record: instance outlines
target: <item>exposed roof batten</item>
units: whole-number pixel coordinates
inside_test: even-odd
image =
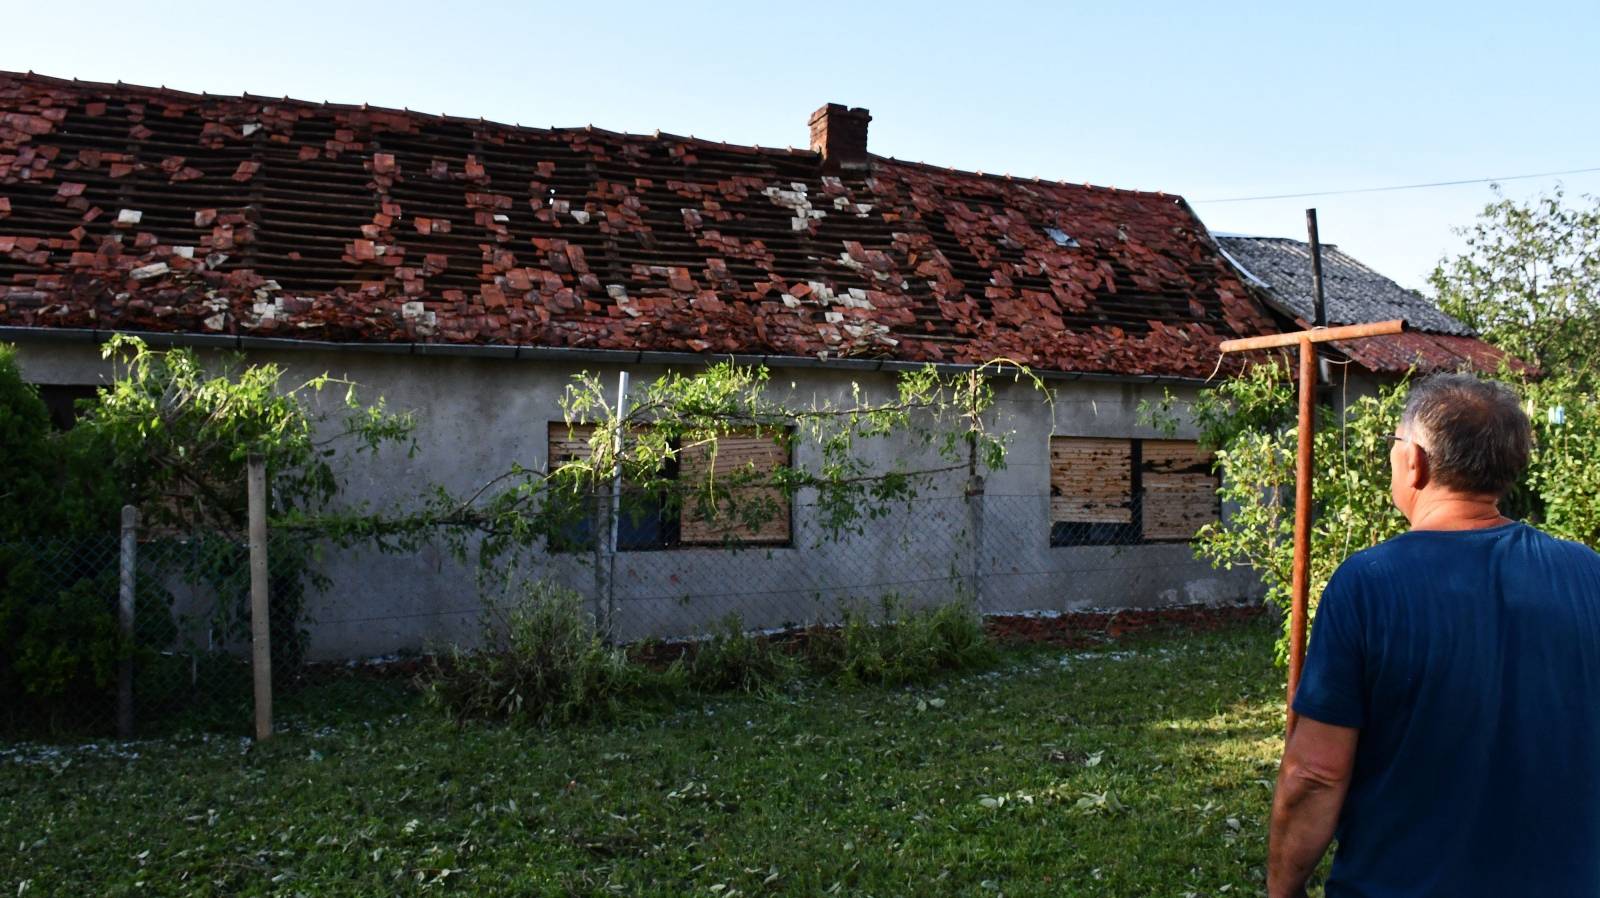
[[[1184,377],[1209,374],[1219,340],[1271,330],[1270,318],[1206,238],[1198,218],[1174,196],[961,172],[876,157],[832,166],[818,152],[737,146],[668,135],[625,135],[593,129],[533,129],[394,110],[79,83],[0,73],[0,325],[114,328],[340,341],[552,346],[613,350],[971,363],[1003,355],[1047,370]],[[866,110],[828,106],[857,132],[828,129],[847,155],[864,149]],[[1072,247],[1048,235],[1051,228],[1071,235]]]

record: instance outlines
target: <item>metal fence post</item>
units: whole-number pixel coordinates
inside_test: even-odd
[[[254,707],[255,737],[259,742],[272,736],[272,704],[268,561],[267,552],[267,485],[264,456],[252,453],[248,460],[248,504],[251,601],[252,665],[254,684]]]
[[[135,633],[135,607],[137,536],[139,520],[138,507],[126,504],[121,511],[121,528],[118,613],[119,628],[124,642],[124,657],[119,661],[116,724],[119,738],[128,739],[132,737],[134,724],[133,701],[133,652]]]
[[[606,642],[610,643],[615,637],[616,600],[615,595],[615,574],[616,558],[619,548],[620,506],[623,488],[623,467],[622,458],[625,447],[624,434],[624,424],[628,411],[629,373],[625,369],[619,375],[616,411],[618,426],[614,441],[615,464],[608,524],[608,551],[605,602],[605,619],[602,632]]]

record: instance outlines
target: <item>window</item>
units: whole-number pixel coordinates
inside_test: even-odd
[[[1123,545],[1156,542],[1188,541],[1202,524],[1219,519],[1218,480],[1212,469],[1212,458],[1192,441],[1052,437],[1050,444],[1050,545]]]
[[[630,490],[625,483],[617,529],[618,550],[639,550],[665,548],[677,544],[677,518],[664,510],[661,497],[650,495],[641,490]],[[594,547],[594,527],[598,509],[596,497],[591,494],[577,498],[570,506],[560,509],[562,518],[558,535],[552,541],[555,551],[582,551]],[[593,425],[554,423],[549,424],[548,470],[554,470],[562,464],[589,457],[591,439],[595,430]]]
[[[1218,479],[1212,468],[1213,460],[1210,453],[1202,451],[1195,442],[1175,440],[1142,440],[1140,444],[1141,516],[1142,538],[1147,541],[1173,540],[1188,541],[1200,527],[1219,518]]]
[[[663,496],[651,496],[639,490],[629,491],[625,483],[618,526],[618,549],[622,551],[733,544],[788,545],[791,539],[791,507],[781,491],[770,487],[749,487],[714,509],[706,509],[694,496],[686,496],[675,511]],[[771,435],[737,432],[720,437],[714,456],[709,446],[682,450],[677,461],[670,464],[665,474],[670,479],[728,475],[750,469],[765,473],[790,463],[786,443]],[[566,461],[588,457],[594,426],[554,422],[549,425],[549,466],[551,471]],[[595,513],[594,499],[587,496],[570,509],[570,518],[552,547],[558,551],[580,551],[593,546]]]
[[[63,431],[72,429],[81,414],[78,404],[80,400],[93,399],[96,395],[97,387],[90,385],[37,384],[37,388],[41,400],[47,408],[52,427],[56,430]]]
[[[791,539],[791,507],[780,489],[768,487],[746,487],[714,509],[702,509],[693,496],[685,497],[679,516],[680,542],[686,545],[706,545],[732,543],[768,545],[787,545]],[[709,447],[694,447],[680,454],[680,475],[692,483],[700,482],[709,475],[714,477],[748,471],[767,473],[790,464],[788,450],[784,442],[772,436],[747,431],[727,434],[719,438],[714,457]]]

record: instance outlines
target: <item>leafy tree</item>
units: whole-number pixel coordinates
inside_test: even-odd
[[[1297,416],[1295,385],[1284,366],[1264,363],[1209,389],[1184,409],[1201,432],[1201,443],[1215,451],[1222,484],[1220,496],[1230,509],[1223,519],[1206,525],[1194,536],[1195,555],[1219,567],[1248,566],[1262,577],[1268,602],[1287,613],[1291,601]],[[1405,531],[1407,523],[1391,502],[1387,441],[1403,412],[1409,381],[1401,381],[1353,401],[1341,416],[1327,406],[1319,407],[1314,446],[1315,507],[1311,537],[1310,601],[1312,616],[1322,590],[1336,567],[1352,554]],[[1512,377],[1507,381],[1524,396],[1536,436],[1528,470],[1502,503],[1502,511],[1564,538],[1600,546],[1600,400],[1576,388],[1572,378],[1529,380]],[[1179,422],[1179,402],[1169,394],[1162,404],[1144,409],[1147,417],[1170,430]],[[1288,642],[1279,641],[1281,661]]]
[[[1441,308],[1471,326],[1496,346],[1534,365],[1547,374],[1573,377],[1581,388],[1592,389],[1600,377],[1600,198],[1584,197],[1584,204],[1568,206],[1563,190],[1522,203],[1502,197],[1485,207],[1474,225],[1457,231],[1466,238],[1467,252],[1438,265],[1430,278]]]
[[[1213,451],[1221,478],[1220,497],[1230,510],[1222,520],[1206,524],[1194,537],[1194,554],[1220,568],[1250,567],[1262,578],[1267,602],[1284,612],[1285,636],[1278,642],[1279,662],[1286,661],[1288,616],[1292,595],[1295,476],[1298,440],[1296,387],[1285,365],[1261,363],[1201,394],[1185,408],[1170,393],[1160,405],[1145,407],[1145,417],[1169,430],[1175,429],[1181,414],[1188,414],[1200,430],[1202,446]],[[1407,522],[1389,501],[1388,445],[1383,435],[1391,433],[1403,409],[1406,387],[1403,383],[1381,388],[1376,395],[1359,397],[1348,406],[1342,418],[1327,406],[1320,406],[1314,441],[1316,511],[1311,532],[1310,604],[1313,616],[1318,597],[1337,566],[1351,554],[1405,531]]]
[[[211,587],[219,597],[217,624],[227,636],[242,636],[247,629],[248,567],[240,538],[246,525],[245,460],[255,451],[267,457],[275,513],[326,506],[338,492],[334,444],[346,440],[362,451],[409,440],[411,418],[388,413],[381,402],[363,406],[347,383],[342,418],[331,424],[313,395],[339,382],[324,375],[285,389],[277,365],[244,366],[236,356],[208,368],[190,349],[153,350],[138,340],[118,336],[103,349],[116,374],[69,433],[53,434],[35,390],[20,379],[10,347],[0,347],[0,470],[7,495],[0,509],[0,638],[8,648],[0,657],[0,700],[13,720],[71,710],[93,713],[107,698],[116,662],[132,653],[150,660],[176,636],[168,609],[172,598],[159,586],[171,575]],[[274,672],[291,675],[302,658],[306,639],[298,617],[307,582],[315,580],[309,537],[274,541],[272,577]],[[135,642],[128,643],[115,626],[117,509],[124,504],[138,505],[151,532],[184,534],[183,552],[147,545],[141,556],[158,565],[141,577]],[[69,568],[42,564],[38,556],[47,550],[71,562]]]
[[[1526,516],[1553,535],[1600,548],[1600,397],[1576,385],[1575,378],[1559,376],[1522,384],[1536,437],[1528,472],[1514,495],[1523,497],[1522,505],[1531,512]]]
[[[51,463],[54,456],[45,450],[50,430],[48,413],[35,388],[23,381],[15,360],[15,350],[0,343],[0,540],[12,539],[28,528],[34,515],[49,509]]]
[[[136,338],[116,335],[106,344],[103,354],[114,362],[114,377],[69,436],[76,454],[87,456],[106,467],[125,501],[139,505],[152,525],[186,530],[210,527],[241,534],[248,523],[244,470],[250,453],[262,454],[271,477],[272,513],[325,506],[337,494],[339,483],[334,464],[338,443],[352,445],[357,453],[375,451],[388,442],[410,445],[411,414],[390,414],[382,398],[367,406],[358,399],[353,385],[324,374],[285,389],[282,369],[273,363],[244,366],[242,356],[229,356],[209,367],[190,349],[153,350]],[[333,422],[315,403],[315,395],[335,386],[344,386],[343,417]]]

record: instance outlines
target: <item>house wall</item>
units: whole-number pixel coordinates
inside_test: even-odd
[[[793,547],[732,552],[703,548],[619,553],[614,578],[619,633],[625,637],[698,633],[723,615],[734,611],[749,626],[782,626],[826,616],[842,602],[869,602],[891,591],[912,604],[942,601],[952,593],[951,574],[968,574],[979,542],[979,603],[985,611],[1056,611],[1240,600],[1260,594],[1260,586],[1248,571],[1221,572],[1193,559],[1187,545],[1056,547],[1049,546],[1049,436],[1159,437],[1136,419],[1139,400],[1160,398],[1160,386],[1090,380],[1053,380],[1053,407],[1026,385],[1001,385],[994,429],[1014,432],[1006,468],[987,475],[980,538],[973,537],[975,500],[966,499],[964,471],[943,477],[911,504],[865,526],[862,533],[826,540],[804,495],[797,501]],[[562,420],[560,399],[572,373],[587,369],[614,386],[619,368],[616,364],[315,350],[252,351],[250,361],[280,363],[294,382],[325,372],[356,381],[367,399],[384,396],[392,409],[417,412],[416,455],[343,456],[347,500],[378,509],[406,507],[436,485],[463,494],[514,463],[543,466],[549,422]],[[361,550],[329,552],[322,566],[334,585],[308,602],[312,657],[328,660],[472,641],[481,603],[472,565],[458,561],[444,548],[429,547],[400,557]],[[879,372],[796,366],[772,369],[773,390],[794,400],[849,401],[852,382],[883,398],[891,394],[895,376]],[[18,346],[23,375],[37,383],[92,384],[110,372],[93,344],[27,341]],[[559,555],[540,558],[538,574],[593,594],[594,573],[583,556]],[[861,447],[876,464],[921,467],[949,464],[898,439]],[[628,367],[635,384],[642,385],[668,369],[642,365]],[[797,464],[815,461],[816,447],[797,446]]]

